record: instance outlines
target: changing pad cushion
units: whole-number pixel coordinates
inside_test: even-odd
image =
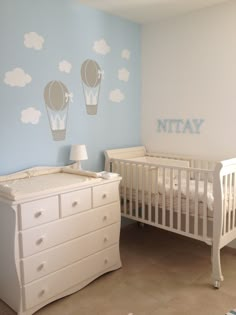
[[[12,200],[16,200],[29,197],[34,197],[38,195],[42,195],[42,192],[48,193],[52,193],[65,188],[69,188],[78,187],[82,184],[86,182],[88,183],[92,181],[100,181],[100,178],[96,178],[84,176],[63,172],[59,168],[56,173],[47,172],[44,174],[37,176],[30,176],[23,178],[18,178],[0,182],[0,196]]]

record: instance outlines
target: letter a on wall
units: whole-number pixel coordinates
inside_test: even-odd
[[[84,95],[86,107],[87,114],[92,115],[96,115],[97,113],[98,104],[100,89],[101,82],[102,76],[102,72],[100,67],[95,60],[88,59],[83,62],[83,63],[81,67],[81,76]]]

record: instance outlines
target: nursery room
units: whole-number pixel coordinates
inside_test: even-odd
[[[234,143],[236,107],[236,2],[232,0],[43,0],[0,0],[1,74],[0,89],[1,93],[0,118],[1,129],[0,186],[0,315],[176,315],[180,314],[231,315],[236,313],[236,151]]]

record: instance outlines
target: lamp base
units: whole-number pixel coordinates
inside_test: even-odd
[[[82,170],[81,162],[79,161],[76,162],[72,165],[73,169]]]

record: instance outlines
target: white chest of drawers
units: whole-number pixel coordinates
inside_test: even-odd
[[[33,198],[24,198],[14,201],[10,201],[4,198],[0,198],[0,298],[8,304],[19,315],[31,315],[45,305],[59,298],[75,292],[106,272],[120,268],[121,264],[119,250],[120,218],[119,185],[120,177],[109,180],[92,181],[71,189],[64,187],[53,193],[44,192]]]

